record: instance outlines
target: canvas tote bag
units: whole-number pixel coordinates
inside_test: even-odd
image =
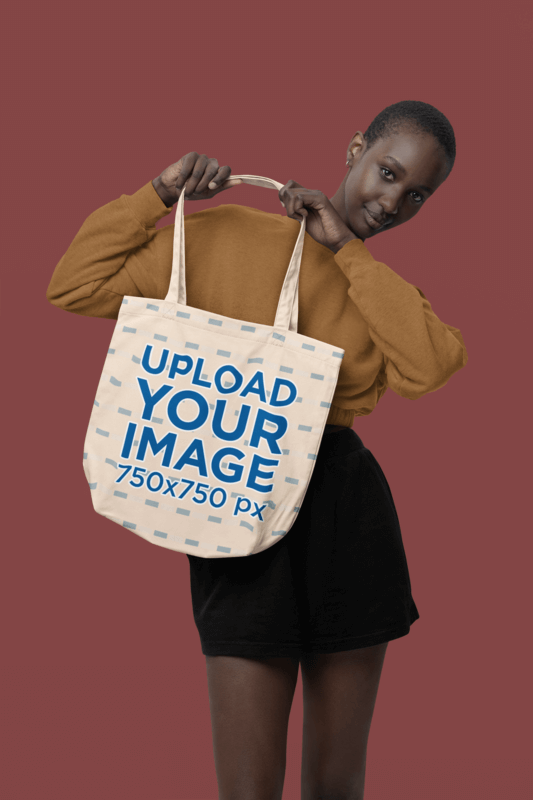
[[[208,558],[248,556],[275,545],[289,532],[296,519],[310,482],[345,350],[298,333],[298,287],[305,228],[303,219],[281,293],[273,326],[235,319],[187,305],[184,227],[184,192],[177,202],[174,230],[172,275],[165,300],[124,296],[96,393],[84,445],[83,464],[95,511],[155,545]],[[283,184],[261,176],[235,175],[247,184],[280,190]]]

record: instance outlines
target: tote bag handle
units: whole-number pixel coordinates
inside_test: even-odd
[[[304,241],[305,223],[305,217],[302,222],[298,236],[281,292],[274,324],[275,328],[297,332],[298,322],[298,291],[300,268]],[[185,237],[184,232],[184,191],[182,191],[177,204],[174,229],[172,272],[168,292],[164,301],[186,305]],[[265,177],[253,175],[231,175],[231,178],[237,178],[248,184],[280,190],[283,184]]]

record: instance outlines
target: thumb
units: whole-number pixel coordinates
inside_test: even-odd
[[[221,191],[243,183],[243,180],[238,178],[229,178],[217,188],[216,182],[211,182],[208,186],[209,189],[214,189],[218,188],[219,191]]]

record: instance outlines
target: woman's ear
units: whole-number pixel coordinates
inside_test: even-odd
[[[357,131],[352,138],[349,145],[347,153],[348,163],[351,163],[352,159],[358,157],[364,149],[365,143],[364,135],[361,131]]]

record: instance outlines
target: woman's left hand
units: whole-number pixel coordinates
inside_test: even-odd
[[[306,231],[319,243],[327,247],[336,253],[349,240],[358,238],[345,224],[327,196],[322,191],[306,189],[292,179],[279,190],[279,198],[286,209],[288,217],[301,221],[306,216]]]

